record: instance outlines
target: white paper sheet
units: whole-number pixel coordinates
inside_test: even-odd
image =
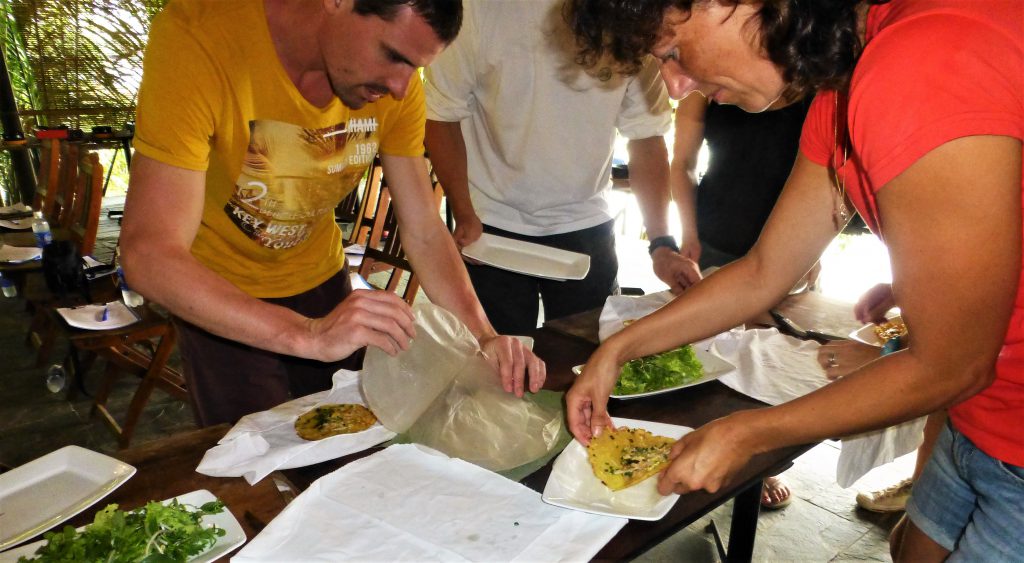
[[[316,441],[306,441],[296,434],[294,423],[298,416],[321,404],[366,404],[359,388],[359,373],[341,369],[334,375],[332,389],[290,401],[269,410],[251,414],[244,417],[219,441],[218,445],[207,451],[196,471],[210,476],[242,476],[252,485],[275,470],[310,465],[364,450],[396,436],[378,423],[363,432],[339,435]]]
[[[820,344],[783,335],[774,329],[732,330],[694,345],[709,346],[714,352],[737,367],[735,371],[721,377],[719,381],[741,393],[773,405],[777,405],[807,394],[830,382],[816,359]],[[921,417],[889,428],[841,439],[842,448],[837,465],[836,480],[841,487],[848,487],[872,469],[913,451],[921,444],[925,418]],[[656,310],[672,299],[668,291],[639,297],[613,296],[608,298],[599,320],[602,341],[622,328],[624,320],[637,319]]]
[[[347,465],[315,482],[232,559],[236,562],[287,561],[587,561],[624,526],[628,520],[562,509],[543,503],[539,493],[490,471],[421,446],[397,445]]]

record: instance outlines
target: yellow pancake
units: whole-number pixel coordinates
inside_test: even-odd
[[[607,430],[597,437],[592,439],[588,448],[588,457],[595,475],[611,490],[616,491],[632,486],[659,472],[668,465],[671,446],[676,440],[671,438],[653,435],[646,430],[620,427],[613,431]]]
[[[295,421],[295,428],[299,437],[308,440],[318,440],[336,435],[359,432],[367,429],[374,425],[377,420],[374,414],[363,405],[355,404],[329,404],[319,406],[314,409],[303,414]]]

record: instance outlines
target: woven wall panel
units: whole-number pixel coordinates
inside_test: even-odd
[[[33,100],[21,103],[20,112],[28,129],[37,124],[65,124],[88,131],[94,125],[109,125],[119,128],[134,118],[135,101],[142,70],[142,58],[151,19],[167,0],[0,0],[7,3],[16,22],[32,72],[35,89]]]

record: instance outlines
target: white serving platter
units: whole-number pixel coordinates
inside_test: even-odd
[[[885,344],[878,336],[874,329],[879,325],[873,323],[869,323],[850,333],[849,337],[854,340],[873,346],[881,347]],[[897,315],[887,320],[903,323],[901,315]]]
[[[136,472],[135,468],[111,457],[77,446],[66,446],[0,475],[0,550],[16,545],[70,518],[100,500],[121,485]]]
[[[678,494],[663,496],[657,492],[657,474],[631,487],[618,491],[612,491],[595,476],[588,459],[586,448],[574,439],[556,459],[542,494],[542,500],[548,504],[595,514],[642,520],[658,520],[665,516],[679,498]],[[678,439],[693,430],[688,427],[655,422],[612,417],[613,424],[617,427],[643,428],[657,435]]]
[[[217,542],[208,550],[191,559],[188,563],[208,563],[225,556],[247,540],[245,532],[227,507],[221,513],[203,517],[201,523],[206,528],[216,526],[225,530],[225,535],[218,538]],[[217,500],[213,494],[206,490],[198,490],[163,501],[165,505],[175,498],[180,504],[198,507],[208,502]],[[31,557],[39,547],[43,545],[46,540],[41,540],[0,554],[0,562],[15,561],[20,557]],[[83,530],[85,526],[77,529]]]
[[[703,366],[703,376],[696,380],[679,385],[657,390],[640,393],[621,395],[613,394],[609,396],[617,399],[633,399],[666,393],[710,382],[716,380],[735,369],[734,365],[718,356],[712,352],[701,347],[694,345],[694,353]],[[580,365],[571,368],[575,375],[580,375],[584,366]]]
[[[462,249],[462,255],[488,265],[507,270],[528,275],[556,280],[578,280],[586,278],[590,267],[590,257],[583,254],[498,236],[484,232],[479,239]]]
[[[42,256],[42,252],[40,248],[34,247],[20,247],[0,244],[0,262],[15,264],[35,260],[40,260]]]

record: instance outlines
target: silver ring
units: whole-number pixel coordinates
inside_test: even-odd
[[[827,367],[832,368],[838,367],[838,363],[836,360],[836,354],[833,352],[829,354],[827,362]]]

